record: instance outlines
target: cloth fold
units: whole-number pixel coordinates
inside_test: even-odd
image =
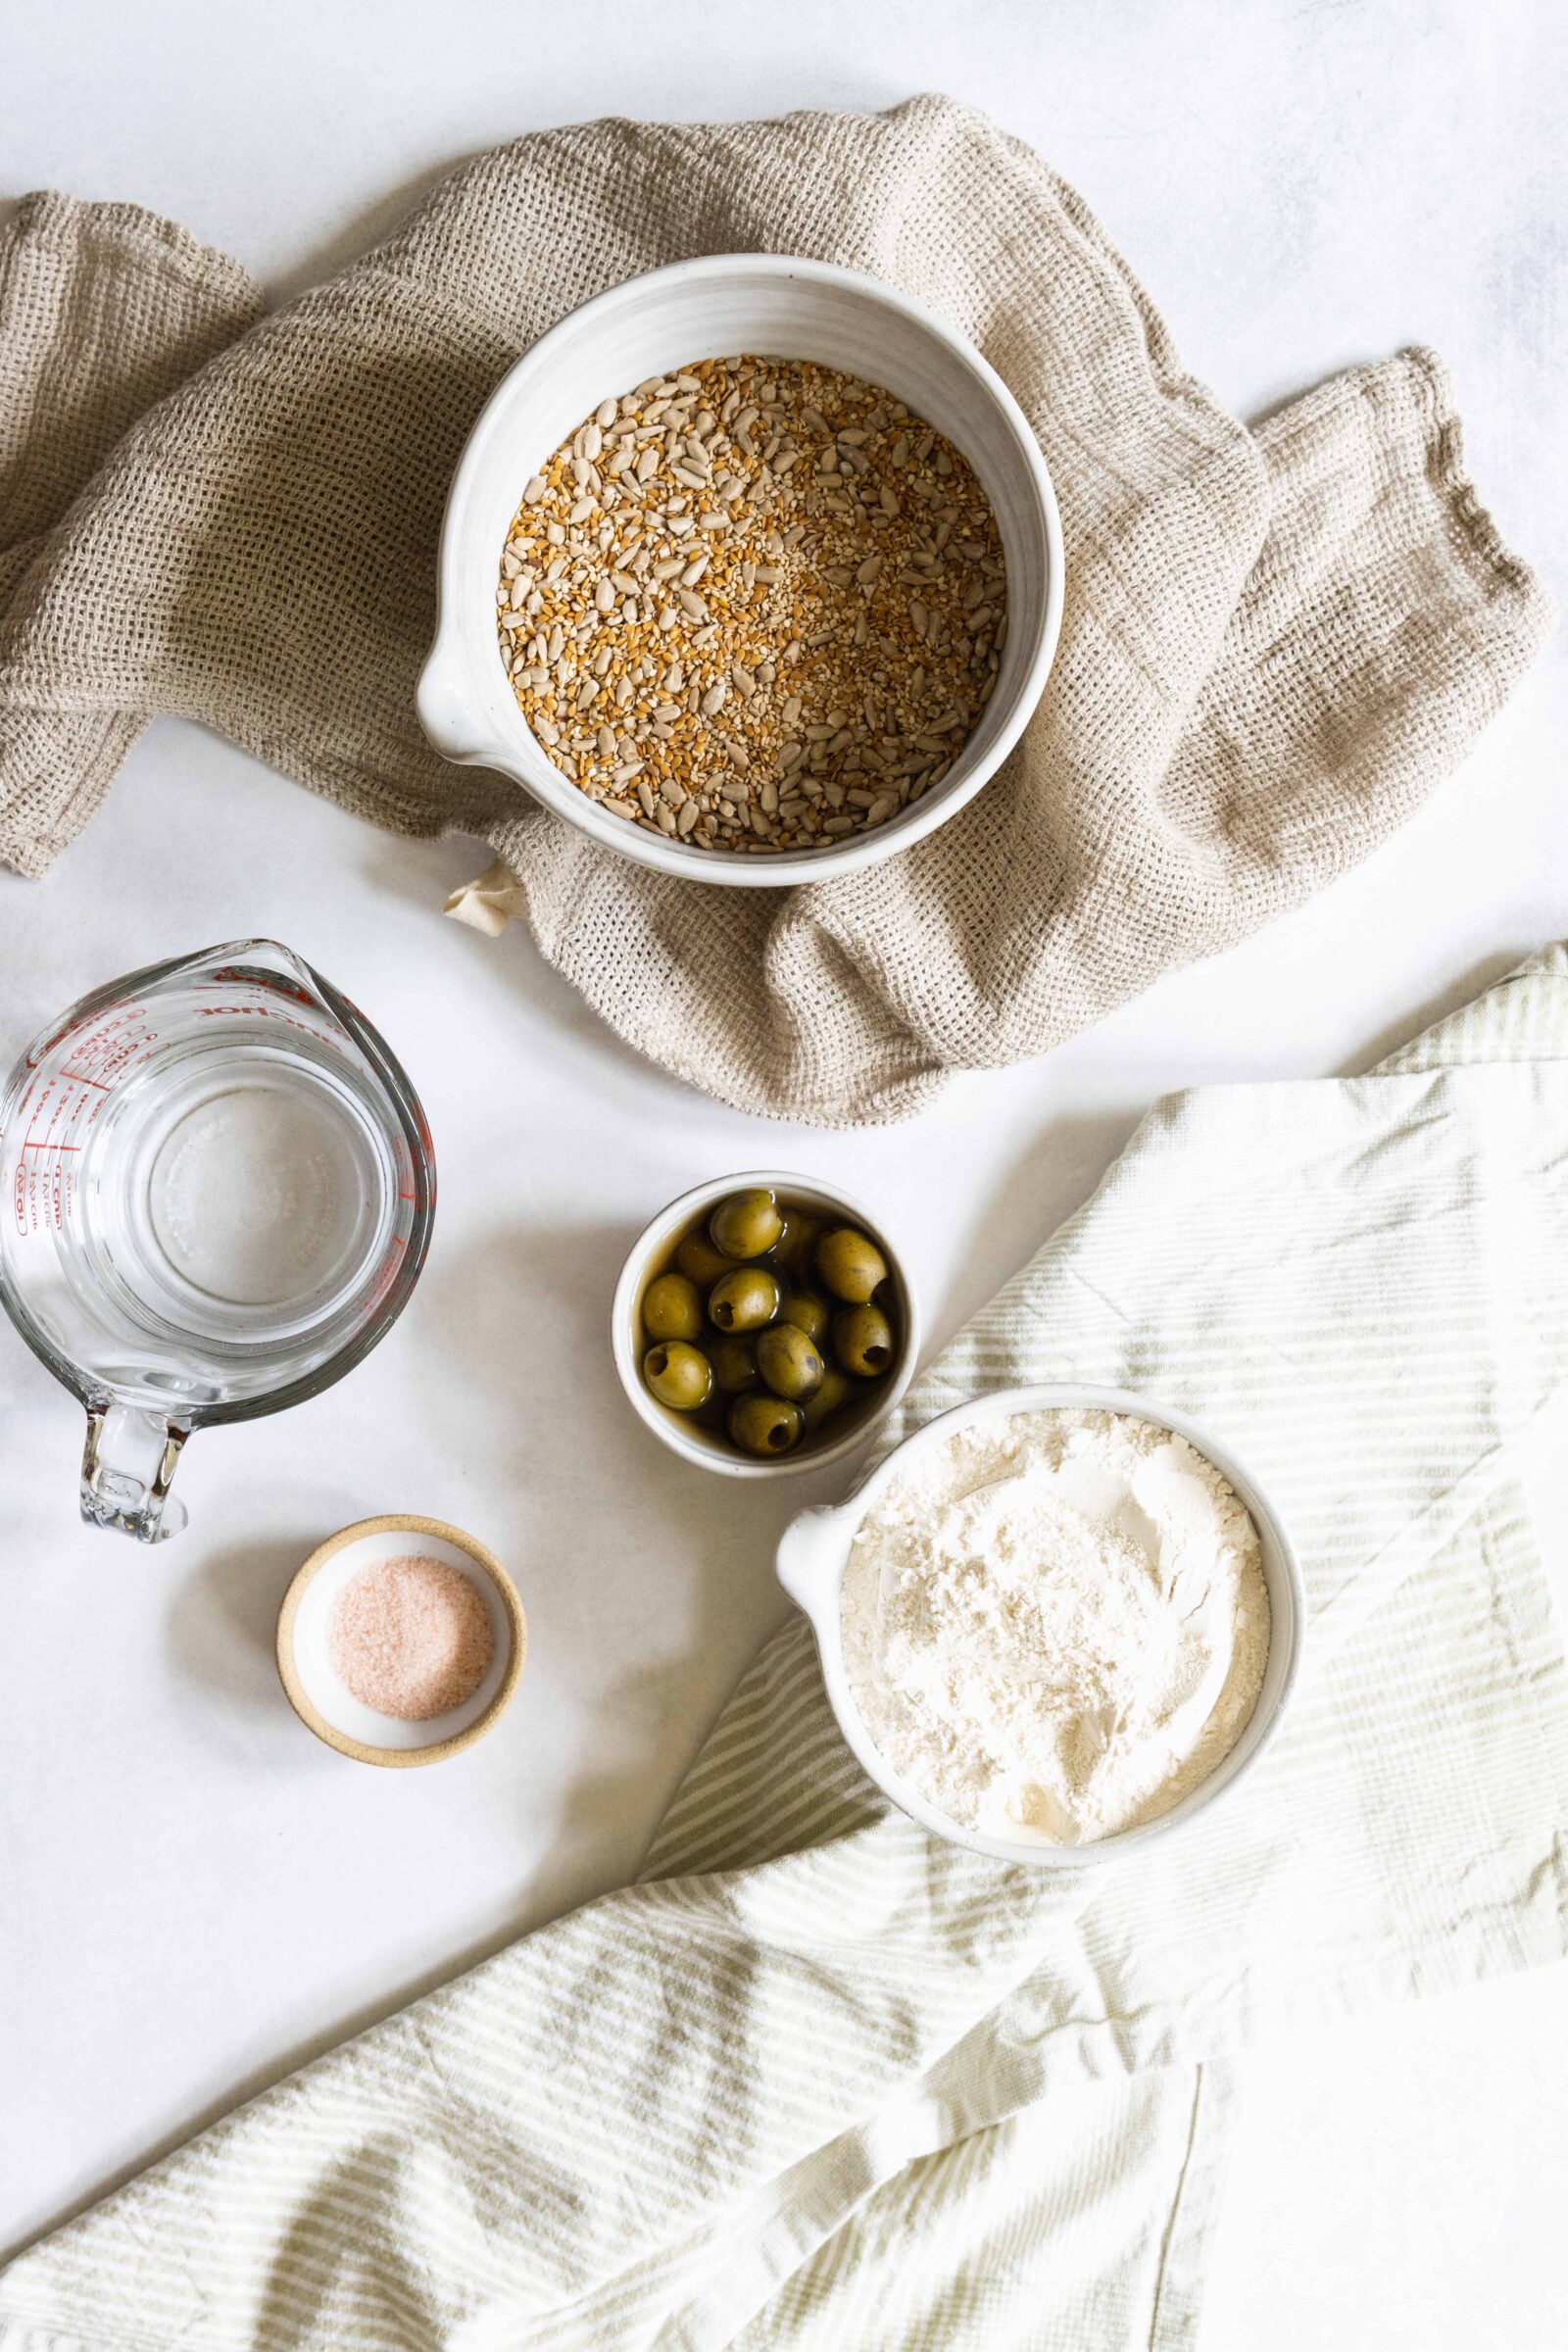
[[[952,102],[924,97],[880,116],[815,114],[722,126],[604,122],[524,137],[459,170],[381,247],[264,320],[242,270],[134,208],[32,198],[0,238],[0,416],[15,466],[44,481],[41,513],[24,503],[0,569],[0,858],[36,874],[90,815],[136,728],[161,711],[196,718],[356,811],[407,834],[472,833],[498,861],[455,909],[490,930],[521,911],[542,950],[623,1038],[670,1070],[739,1107],[832,1125],[902,1117],[929,1099],[951,1068],[997,1066],[1046,1050],[1179,963],[1230,945],[1367,853],[1460,759],[1530,662],[1550,617],[1544,592],[1502,547],[1463,474],[1457,420],[1439,363],[1419,352],[1350,371],[1247,431],[1184,371],[1163,322],[1080,198],[1019,143]],[[977,343],[1015,392],[1054,470],[1066,536],[1067,612],[1052,681],[1023,742],[979,798],[929,841],[866,873],[785,892],[696,891],[595,850],[505,777],[440,761],[417,730],[413,686],[433,629],[434,561],[443,494],[466,431],[507,365],[562,315],[612,282],[695,252],[793,250],[878,275],[926,300]]]
[[[1233,2083],[1248,2043],[1352,2011],[1560,1958],[1568,1946],[1568,1669],[1519,1474],[1523,1441],[1563,1407],[1568,1345],[1568,951],[1556,947],[1363,1080],[1203,1089],[1158,1105],[1094,1198],[916,1382],[887,1441],[975,1392],[1064,1378],[1127,1387],[1214,1427],[1269,1490],[1296,1537],[1310,1604],[1305,1665],[1292,1712],[1259,1770],[1165,1845],[1078,1875],[1003,1868],[930,1838],[883,1802],[836,1734],[805,1621],[793,1619],[764,1649],[702,1749],[658,1833],[643,1880],[540,1932],[268,2092],[13,2264],[0,2280],[3,2352],[227,2352],[508,2346],[510,2352],[917,2352],[935,2342],[961,2352],[1193,2352]]]
[[[0,628],[43,593],[71,506],[138,417],[225,347],[261,314],[261,292],[238,265],[134,205],[86,206],[47,192],[25,199],[0,238]],[[82,697],[62,683],[57,690],[0,695],[0,857],[32,873],[91,816],[149,714],[132,694],[119,708],[93,693]]]

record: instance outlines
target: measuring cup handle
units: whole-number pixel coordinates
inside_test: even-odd
[[[144,1543],[155,1543],[179,1533],[188,1519],[183,1505],[170,1494],[170,1486],[189,1432],[156,1414],[120,1404],[89,1408],[80,1484],[81,1516],[90,1524],[122,1532]]]

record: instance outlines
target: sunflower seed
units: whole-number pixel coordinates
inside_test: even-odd
[[[879,824],[945,775],[995,688],[1004,631],[1005,571],[994,516],[974,477],[927,425],[864,384],[811,365],[715,360],[601,402],[527,484],[498,564],[497,619],[512,686],[538,740],[584,794],[650,832],[760,856]],[[728,780],[690,775],[693,753]]]

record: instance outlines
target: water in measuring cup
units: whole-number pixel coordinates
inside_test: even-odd
[[[362,1207],[350,1140],[337,1122],[287,1083],[269,1078],[254,1084],[228,1084],[181,1116],[156,1152],[146,1206],[151,1231],[172,1283],[183,1284],[219,1303],[293,1310],[297,1301],[321,1291],[352,1246]]]
[[[17,1063],[0,1096],[0,1304],[44,1364],[85,1406],[88,1426],[79,1493],[85,1517],[155,1543],[184,1517],[169,1489],[183,1442],[196,1429],[277,1410],[323,1389],[352,1369],[394,1323],[416,1282],[430,1239],[435,1196],[434,1156],[419,1102],[388,1047],[350,1002],[280,942],[244,940],[129,974],[87,996],[42,1032]]]
[[[107,1271],[138,1323],[213,1342],[252,1346],[298,1337],[364,1290],[387,1248],[397,1185],[383,1132],[338,1070],[295,1047],[284,1051],[244,1040],[219,1039],[159,1059],[118,1098],[89,1144],[80,1198],[100,1274]]]

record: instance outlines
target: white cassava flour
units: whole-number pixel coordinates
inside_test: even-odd
[[[1267,1661],[1271,1618],[1255,1525],[1225,1478],[1182,1438],[1150,1421],[1101,1410],[1058,1409],[1010,1415],[970,1427],[910,1463],[858,1528],[841,1601],[845,1658],[855,1697],[876,1748],[928,1801],[957,1822],[993,1833],[1082,1845],[1156,1817],[1203,1780],[1232,1748],[1251,1715]]]

